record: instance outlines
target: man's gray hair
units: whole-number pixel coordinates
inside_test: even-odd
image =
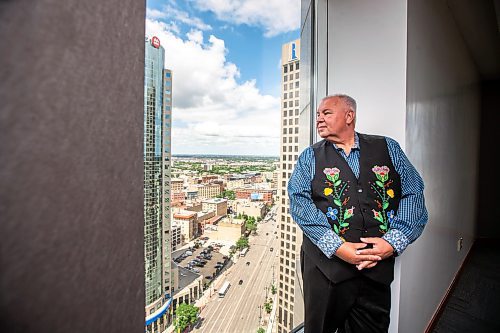
[[[323,98],[322,101],[324,101],[328,99],[337,98],[339,98],[343,100],[353,112],[356,112],[357,106],[357,104],[354,98],[350,97],[349,95],[343,94],[333,94],[335,95],[330,95]]]

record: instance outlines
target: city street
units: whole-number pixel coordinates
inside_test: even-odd
[[[278,239],[274,233],[277,229],[273,218],[267,222],[258,224],[258,235],[250,237],[250,249],[245,257],[239,257],[234,265],[224,273],[217,282],[215,288],[219,288],[226,279],[232,284],[224,298],[219,298],[217,291],[212,288],[210,301],[203,307],[200,315],[203,319],[200,327],[193,330],[194,332],[215,333],[248,333],[255,333],[259,327],[259,317],[261,317],[261,326],[263,324],[264,311],[263,306],[266,295],[266,287],[268,298],[271,294],[270,287],[272,283],[274,268],[274,280],[276,282],[279,268],[278,263]],[[243,279],[243,283],[239,285],[238,281]]]

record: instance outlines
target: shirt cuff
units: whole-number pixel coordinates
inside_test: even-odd
[[[337,250],[343,243],[342,239],[330,229],[319,239],[317,246],[328,258],[330,258],[334,255]]]
[[[410,243],[408,238],[400,231],[396,229],[390,229],[382,238],[388,242],[394,249],[396,253],[394,254],[397,255],[401,255]]]

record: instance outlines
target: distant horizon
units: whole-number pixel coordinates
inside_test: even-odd
[[[205,154],[189,153],[180,153],[178,154],[172,154],[172,157],[183,157],[188,156],[188,157],[192,156],[201,157],[260,157],[271,158],[275,158],[279,159],[279,155],[263,155],[243,154],[211,154],[203,153]]]

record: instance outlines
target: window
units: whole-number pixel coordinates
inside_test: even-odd
[[[299,62],[296,62],[295,67],[297,71],[299,68]]]
[[[285,64],[283,67],[284,74],[285,73],[289,72],[288,71],[288,66]]]
[[[290,65],[289,63],[290,71],[293,71],[293,63],[291,63]],[[285,64],[285,66],[286,66],[286,65]]]

